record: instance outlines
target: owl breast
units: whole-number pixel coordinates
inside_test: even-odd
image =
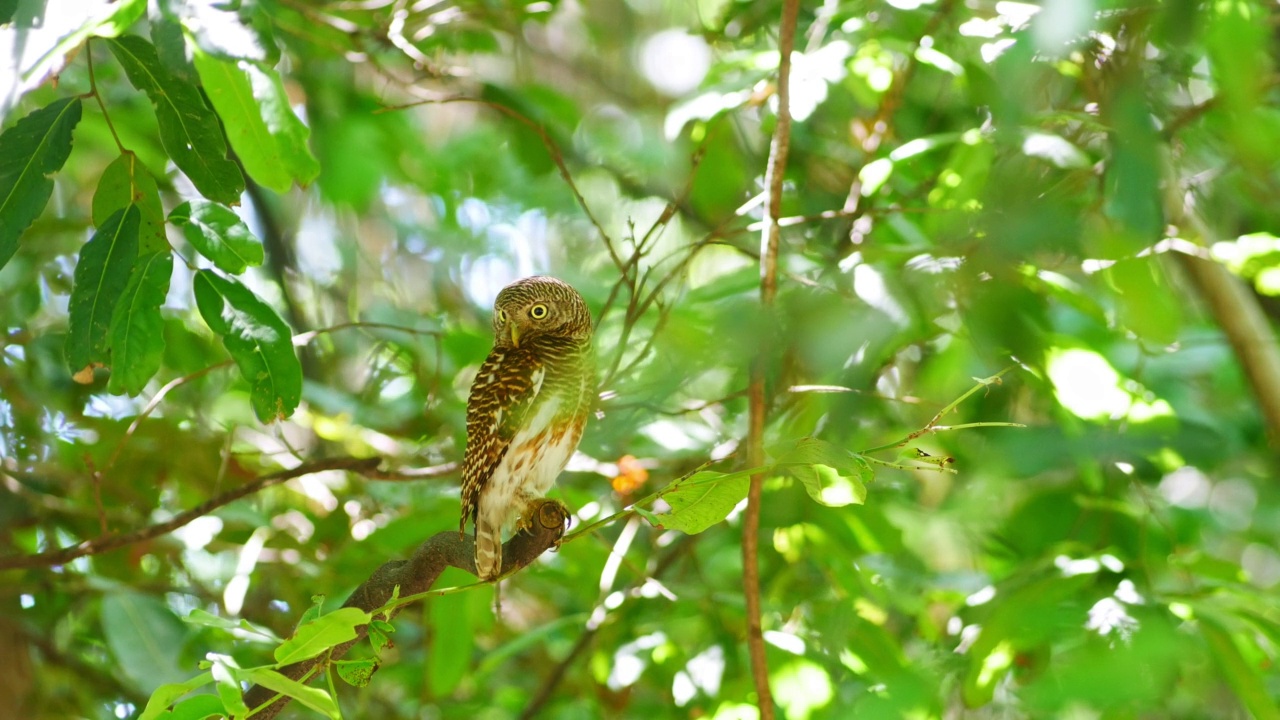
[[[574,421],[577,398],[571,400],[560,395],[551,395],[537,405],[527,422],[518,430],[480,498],[480,512],[497,525],[506,526],[523,513],[530,501],[545,496],[572,455],[580,440],[582,424]]]

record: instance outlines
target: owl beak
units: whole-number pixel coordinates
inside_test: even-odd
[[[513,345],[517,348],[519,348],[519,333],[518,326],[512,322],[509,327],[510,327],[510,332]]]

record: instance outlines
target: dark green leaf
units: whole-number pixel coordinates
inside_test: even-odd
[[[316,620],[299,626],[293,635],[275,650],[274,655],[277,663],[283,665],[301,661],[313,657],[330,648],[356,638],[356,627],[368,624],[370,618],[369,614],[357,608],[347,607],[322,616]]]
[[[691,534],[697,534],[724,520],[737,504],[746,498],[749,485],[749,476],[744,473],[725,474],[711,471],[703,471],[692,476],[677,489],[662,497],[671,508],[670,512],[654,515],[662,526]]]
[[[239,217],[231,209],[219,204],[196,200],[181,204],[170,213],[169,221],[182,228],[184,235],[194,248],[221,269],[232,274],[242,273],[248,266],[260,266],[264,259],[263,246]]]
[[[20,236],[45,207],[53,188],[51,175],[61,169],[71,151],[73,130],[81,118],[82,108],[80,97],[72,97],[58,100],[24,117],[0,136],[0,269],[4,266],[17,250]]]
[[[141,254],[169,251],[164,224],[164,214],[155,180],[133,153],[120,156],[105,169],[100,179],[92,201],[92,215],[95,225],[102,225],[114,212],[131,204],[137,204],[141,213],[141,222],[139,250]]]
[[[82,248],[74,275],[74,282],[69,302],[69,324],[65,350],[68,366],[78,382],[91,382],[93,368],[111,365],[110,331],[114,310],[129,281],[138,254],[140,211],[135,204],[114,213]]]
[[[215,201],[231,204],[238,202],[245,186],[238,167],[226,157],[227,150],[217,118],[205,104],[196,87],[172,74],[160,63],[154,46],[141,37],[126,35],[109,41],[110,46],[134,86],[146,93],[154,105],[162,142],[175,163],[205,197]]]
[[[301,367],[293,347],[291,332],[287,325],[271,307],[238,282],[223,278],[208,270],[200,270],[195,277],[194,288],[198,308],[205,321],[214,332],[222,337],[224,345],[240,369],[242,375],[250,385],[252,405],[259,419],[266,422],[289,416],[296,408],[301,396],[302,380]]]
[[[138,394],[160,367],[164,350],[163,321],[160,310],[167,294],[172,273],[172,255],[167,250],[139,257],[132,271],[128,283],[116,306],[111,320],[110,345],[112,355],[111,372],[108,389],[112,393]]]

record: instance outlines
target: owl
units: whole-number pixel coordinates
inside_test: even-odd
[[[535,276],[512,282],[497,295],[493,315],[494,346],[472,384],[467,409],[467,437],[463,468],[460,533],[464,533],[469,520],[475,524],[475,560],[478,576],[484,580],[496,579],[502,570],[502,529],[514,521],[524,522],[531,502],[545,495],[579,444],[595,394],[595,363],[591,344],[592,320],[585,302],[573,287],[553,277]]]

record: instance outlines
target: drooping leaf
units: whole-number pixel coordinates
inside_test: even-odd
[[[166,684],[159,687],[154,691],[138,720],[155,720],[163,715],[170,704],[179,698],[197,688],[213,682],[212,674],[207,672],[196,676],[184,682]]]
[[[334,720],[340,720],[342,716],[335,699],[326,692],[318,688],[308,686],[290,679],[276,671],[264,668],[247,669],[243,674],[244,678],[278,693],[295,699],[304,705]]]
[[[219,204],[196,200],[182,203],[170,213],[169,221],[182,228],[185,237],[197,251],[210,260],[219,268],[229,273],[240,274],[248,267],[261,265],[264,259],[263,246],[239,217],[231,209]]]
[[[62,98],[24,117],[0,136],[0,269],[4,266],[17,250],[19,238],[45,207],[53,188],[52,174],[61,169],[71,151],[72,133],[82,114],[82,105],[79,97]]]
[[[214,680],[217,694],[227,711],[234,717],[242,717],[248,714],[248,709],[243,696],[243,690],[240,684],[240,669],[236,667],[231,659],[223,656],[214,656],[211,669],[211,673]]]
[[[154,106],[163,145],[174,161],[204,196],[212,200],[229,204],[236,203],[244,189],[244,181],[237,166],[226,157],[227,149],[217,117],[205,104],[196,87],[169,72],[159,61],[156,50],[149,42],[138,36],[126,35],[109,41],[112,51],[123,67],[132,84],[147,94]]]
[[[368,613],[357,608],[347,607],[322,616],[315,620],[299,626],[295,633],[275,650],[274,655],[278,664],[288,664],[311,658],[329,648],[356,638],[356,626],[368,624],[370,617]]]
[[[179,661],[187,633],[186,628],[169,608],[155,598],[131,592],[109,594],[102,599],[101,620],[103,635],[121,673],[137,689],[149,693],[166,684],[182,684],[190,682]]]
[[[663,527],[682,531],[688,534],[697,534],[724,520],[737,504],[746,498],[749,485],[749,476],[745,473],[726,474],[710,471],[703,471],[692,476],[677,489],[662,497],[671,508],[670,512],[655,515]]]
[[[106,167],[100,179],[92,201],[92,215],[95,225],[101,225],[117,210],[136,203],[141,213],[139,251],[142,255],[169,250],[165,234],[163,209],[155,180],[134,154],[123,154]]]
[[[131,205],[126,209],[117,210],[83,247],[76,266],[69,304],[69,324],[65,348],[68,365],[77,382],[91,382],[93,367],[111,365],[110,331],[114,310],[128,283],[137,258],[140,226],[140,212],[137,205]]]
[[[138,259],[112,316],[110,332],[111,364],[112,370],[108,385],[109,392],[137,395],[160,367],[164,349],[163,322],[160,309],[166,297],[172,272],[172,256],[169,251],[147,254]]]
[[[864,504],[867,496],[867,490],[862,478],[856,475],[842,475],[833,467],[821,464],[794,466],[788,470],[800,481],[809,496],[818,503],[831,507],[841,507],[851,504]]]
[[[264,422],[287,417],[295,410],[301,398],[302,378],[301,367],[293,348],[291,330],[273,309],[248,289],[236,281],[223,278],[208,270],[200,270],[195,277],[194,288],[197,305],[204,320],[214,332],[222,337],[224,345],[236,363],[251,389],[251,400],[256,416]]]
[[[227,137],[249,175],[258,183],[279,193],[286,193],[292,185],[292,178],[284,162],[275,139],[264,121],[263,111],[254,95],[249,80],[237,61],[219,59],[198,50],[192,59],[210,101],[225,125]]]
[[[340,660],[333,663],[340,677],[347,683],[356,687],[366,687],[379,666],[378,660],[372,658],[357,660]],[[461,663],[455,663],[462,666],[467,667]]]

